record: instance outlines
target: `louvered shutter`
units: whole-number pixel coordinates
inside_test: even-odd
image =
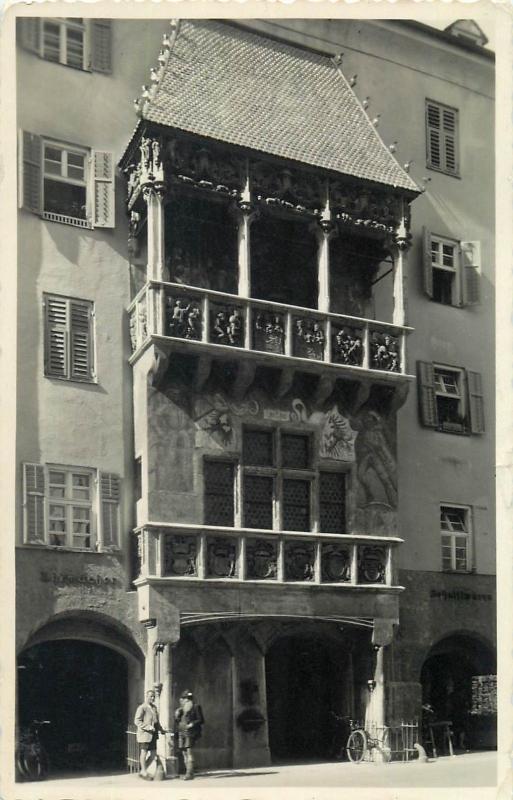
[[[464,298],[464,305],[470,305],[479,304],[481,301],[481,245],[480,241],[461,241],[461,247],[463,278]]]
[[[114,161],[112,152],[100,151],[95,151],[92,156],[93,160],[93,227],[113,228],[115,223],[114,186]]]
[[[477,434],[484,433],[485,429],[484,412],[484,406],[481,374],[473,371],[467,371],[467,376],[469,400],[471,428],[471,432]]]
[[[92,307],[90,303],[86,302],[70,300],[70,313],[71,321],[70,330],[71,377],[78,380],[90,380],[93,375],[93,352],[92,329]]]
[[[108,74],[112,72],[111,45],[111,20],[99,19],[90,20],[91,42],[91,70]]]
[[[62,377],[69,377],[68,357],[69,339],[69,332],[68,301],[64,298],[45,296],[44,302],[45,310],[45,374],[49,376]]]
[[[45,510],[44,506],[45,496],[45,474],[43,465],[27,463],[23,465],[24,469],[24,541],[29,544],[39,543],[43,544],[45,541]]]
[[[433,297],[433,272],[431,246],[431,235],[429,230],[423,226],[422,249],[423,283],[425,293],[431,298]]]
[[[100,519],[101,533],[100,540],[103,548],[107,549],[119,547],[119,531],[120,527],[119,518],[120,486],[120,478],[116,474],[101,472],[99,479]]]
[[[426,133],[427,161],[429,165],[438,168],[442,168],[442,148],[441,125],[441,109],[436,105],[431,103],[427,103],[426,108]]]
[[[19,178],[20,194],[20,206],[34,213],[40,214],[43,210],[42,191],[42,148],[41,137],[23,130],[20,137],[20,174]]]
[[[457,146],[457,112],[451,109],[444,108],[442,111],[442,128],[444,161],[443,166],[447,172],[458,173]]]
[[[421,421],[424,426],[429,427],[437,427],[438,423],[438,418],[435,393],[434,368],[432,362],[427,362],[417,361],[418,384],[419,412]]]
[[[41,20],[38,18],[18,18],[18,41],[23,48],[37,54],[40,54],[40,28]]]

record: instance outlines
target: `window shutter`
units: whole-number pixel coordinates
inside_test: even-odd
[[[70,344],[71,354],[71,377],[80,380],[89,380],[93,375],[93,352],[92,329],[92,309],[91,304],[72,300],[70,302],[71,332],[70,336],[71,340]]]
[[[461,245],[464,297],[464,305],[478,305],[481,301],[481,293],[480,289],[481,281],[481,245],[480,241],[462,241]]]
[[[429,230],[425,227],[423,227],[423,234],[422,245],[423,249],[422,253],[423,275],[423,282],[424,290],[428,297],[433,298],[433,273],[431,247],[431,235]]]
[[[458,172],[457,151],[457,119],[456,112],[450,109],[443,108],[442,113],[443,139],[443,150],[445,163],[442,166],[449,172],[455,173]]]
[[[20,175],[19,186],[21,187],[20,194],[20,206],[34,213],[38,214],[42,213],[42,181],[41,177],[42,169],[42,152],[41,137],[31,133],[25,131],[21,132],[20,151]]]
[[[40,18],[35,18],[27,17],[18,19],[18,40],[22,48],[39,55],[40,51]]]
[[[482,378],[480,373],[467,371],[467,375],[470,411],[471,431],[473,433],[480,434],[485,432],[484,411],[484,407],[482,385]]]
[[[435,393],[434,374],[434,369],[431,362],[427,362],[417,361],[418,381],[419,413],[422,424],[427,427],[437,427],[438,423],[438,418]]]
[[[91,29],[91,70],[108,74],[112,72],[111,53],[111,24],[110,20],[102,19],[94,19],[90,21]]]
[[[99,480],[100,518],[102,548],[106,549],[119,547],[119,531],[120,525],[119,520],[120,478],[116,474],[101,472]]]
[[[112,152],[100,151],[93,152],[93,178],[94,182],[93,193],[93,227],[113,228],[115,223],[114,190],[114,161]]]
[[[27,543],[39,543],[43,544],[45,541],[45,511],[44,507],[45,489],[45,478],[44,467],[41,465],[27,463],[23,465],[24,469],[24,541]]]
[[[427,102],[426,109],[426,132],[427,160],[430,165],[440,168],[442,165],[442,160],[441,120],[441,109],[436,105]]]
[[[68,377],[68,301],[64,298],[46,296],[44,301],[45,309],[46,342],[45,355],[45,374],[50,376],[63,377]]]

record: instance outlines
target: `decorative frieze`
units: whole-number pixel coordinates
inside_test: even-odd
[[[333,326],[334,332],[332,338],[332,362],[354,366],[362,366],[364,353],[363,346],[363,337],[362,330],[357,328],[346,326],[341,327]]]
[[[202,336],[202,315],[200,307],[191,297],[185,296],[175,297],[177,296],[166,295],[166,335],[173,337],[191,340],[201,340]]]
[[[284,551],[284,560],[285,580],[296,581],[313,581],[315,577],[315,546],[313,542],[286,541]]]
[[[217,304],[212,304],[210,308],[210,343],[220,344],[237,347],[241,347],[244,342],[244,327],[245,323],[242,308]]]
[[[236,198],[241,195],[245,181],[245,161],[235,155],[190,139],[174,138],[167,138],[165,152],[166,172],[170,180],[191,187],[215,192]]]
[[[207,537],[207,556],[206,577],[215,578],[232,578],[237,577],[236,570],[236,561],[237,553],[236,540],[232,538],[220,537]]]
[[[367,189],[363,187],[351,187],[340,181],[334,180],[330,182],[330,202],[334,218],[342,223],[378,231],[385,234],[394,234],[402,216],[402,198],[389,193]]]
[[[363,584],[385,584],[386,559],[386,548],[381,546],[375,546],[361,546],[358,550],[358,583]]]
[[[252,580],[277,580],[277,575],[278,549],[277,542],[268,540],[258,539],[248,539],[246,543],[246,578]]]
[[[341,544],[323,543],[321,550],[322,580],[324,582],[346,583],[351,581],[351,551],[349,547]]]
[[[320,217],[326,202],[325,180],[320,176],[289,167],[281,167],[262,161],[250,163],[250,182],[253,196],[257,202],[264,203],[271,207],[277,207],[296,213]]]
[[[163,557],[163,575],[171,577],[196,577],[198,573],[197,560],[197,537],[193,535],[188,535],[166,534],[164,538]]]
[[[399,338],[388,333],[383,333],[375,331],[371,333],[370,346],[370,366],[374,369],[392,372],[400,372],[401,364],[400,365]]]

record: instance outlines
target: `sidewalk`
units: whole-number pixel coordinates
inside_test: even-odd
[[[294,788],[293,797],[300,797],[299,788],[318,787],[325,789],[338,789],[335,796],[340,797],[340,789],[349,787],[452,788],[458,794],[457,787],[491,787],[496,785],[497,753],[485,752],[446,757],[424,763],[419,762],[382,764],[320,763],[215,771],[199,774],[191,783],[176,779],[159,782],[144,782],[135,774],[72,777],[49,779],[40,783],[21,783],[16,785],[15,797],[20,800],[61,800],[72,800],[76,797],[112,798],[164,796],[179,798],[212,796],[225,798],[231,789],[245,788],[241,796],[248,800],[251,789]],[[482,798],[489,793],[478,790],[478,796]],[[315,797],[310,790],[308,797]]]

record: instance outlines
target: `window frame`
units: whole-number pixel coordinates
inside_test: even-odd
[[[203,456],[203,462],[230,463],[234,465],[234,523],[232,527],[261,531],[295,533],[323,533],[320,529],[320,489],[321,473],[329,473],[343,476],[344,484],[343,521],[342,528],[338,533],[342,535],[347,533],[348,503],[350,465],[335,468],[332,464],[322,464],[314,455],[314,432],[279,426],[270,427],[253,425],[243,425],[242,429],[240,457],[232,459],[207,455]],[[245,515],[245,481],[247,476],[264,477],[272,479],[271,515],[272,527],[268,528],[247,526]],[[285,527],[284,482],[288,480],[303,481],[308,484],[308,504],[309,526],[307,530],[300,530]],[[244,433],[250,431],[269,433],[272,437],[272,463],[268,465],[253,465],[244,463]],[[300,436],[308,440],[308,468],[282,467],[282,437],[287,435]],[[207,519],[205,498],[207,491],[205,470],[203,467],[203,519],[205,525],[217,525]]]
[[[441,540],[441,571],[462,574],[467,574],[474,571],[473,560],[473,533],[472,506],[446,502],[441,502],[439,506],[439,515],[440,519],[439,524]],[[467,529],[464,531],[442,529],[442,519],[443,509],[450,511],[463,512],[463,524]],[[458,544],[462,539],[465,543],[465,568],[457,568],[457,561],[456,552]],[[444,547],[448,547],[444,542],[444,538],[449,541],[451,566],[450,568],[444,567]],[[450,519],[447,524],[451,525]]]
[[[97,383],[96,363],[95,306],[94,301],[73,297],[44,292],[43,297],[44,356],[44,368],[43,373],[45,377],[55,380],[62,380],[73,383]],[[50,370],[51,354],[51,335],[50,301],[62,302],[66,307],[66,324],[64,329],[65,365],[66,374],[58,374]],[[87,339],[87,351],[89,363],[89,371],[87,376],[81,376],[77,374],[73,355],[73,333],[84,329],[73,327],[73,304],[80,305],[87,309],[88,316]]]
[[[79,145],[74,145],[42,136],[41,141],[41,187],[42,217],[54,221],[66,221],[78,226],[91,227],[92,211],[92,189],[91,185],[92,179],[91,150]],[[62,212],[55,212],[45,208],[45,183],[47,179],[69,186],[83,187],[85,196],[84,211],[84,217],[78,217],[72,214],[66,214]],[[46,147],[61,151],[62,157],[61,166],[68,166],[68,156],[71,154],[83,156],[84,162],[84,177],[83,181],[68,176],[46,173]]]
[[[45,464],[47,490],[45,501],[45,533],[48,546],[63,549],[77,550],[89,552],[94,551],[98,545],[97,531],[98,527],[95,511],[96,493],[96,479],[95,470],[79,467],[73,467],[51,464]],[[89,510],[89,524],[90,528],[88,536],[92,546],[79,546],[73,543],[76,535],[85,538],[85,534],[76,534],[73,530],[73,524],[75,520],[74,511],[78,508],[85,508]],[[63,546],[51,541],[51,537],[60,534],[51,530],[52,517],[51,512],[51,506],[58,506],[63,505],[65,509],[65,530],[63,534],[67,540]],[[87,476],[89,480],[89,500],[81,500],[73,497],[73,480],[74,476]],[[64,484],[51,483],[51,473],[63,473],[65,477]],[[52,486],[56,487],[64,485],[65,492],[64,497],[52,496],[51,492]]]
[[[91,28],[90,21],[86,18],[68,18],[46,17],[41,19],[39,30],[39,54],[42,59],[51,63],[55,63],[84,71],[89,71],[89,66],[91,58]],[[52,24],[59,27],[59,56],[57,60],[50,58],[45,55],[45,28],[46,24]],[[82,31],[82,64],[79,66],[68,61],[68,31]],[[79,19],[83,20],[80,22],[76,21]]]
[[[459,109],[431,99],[425,98],[425,126],[426,148],[426,168],[454,177],[460,178],[461,174],[459,136]],[[436,131],[438,138],[438,144],[440,159],[439,164],[433,162],[431,131]],[[447,163],[448,161],[447,144],[452,141],[455,168],[450,168]],[[447,130],[444,126],[444,113],[453,115],[454,130]],[[438,109],[439,125],[435,126],[431,122],[429,116],[430,107]]]
[[[438,429],[443,432],[467,434],[470,434],[468,391],[466,379],[466,371],[458,367],[448,366],[433,362],[435,402],[436,403],[438,420]],[[459,415],[463,422],[461,423],[444,423],[440,421],[440,409],[437,398],[447,398],[450,400],[457,400],[459,407]],[[450,392],[445,388],[442,377],[442,386],[437,385],[437,374],[444,373],[455,376],[455,384],[457,389],[457,393]],[[450,426],[462,425],[459,429]]]
[[[430,244],[431,264],[433,288],[433,301],[442,305],[460,307],[462,304],[462,283],[461,252],[460,243],[456,240],[434,234],[430,234]],[[436,298],[434,288],[436,272],[440,273],[451,274],[453,277],[451,284],[451,302],[448,303],[443,300]],[[453,266],[443,265],[443,257],[443,247],[450,247],[452,251]],[[439,260],[433,260],[433,245],[437,246],[437,252]]]

